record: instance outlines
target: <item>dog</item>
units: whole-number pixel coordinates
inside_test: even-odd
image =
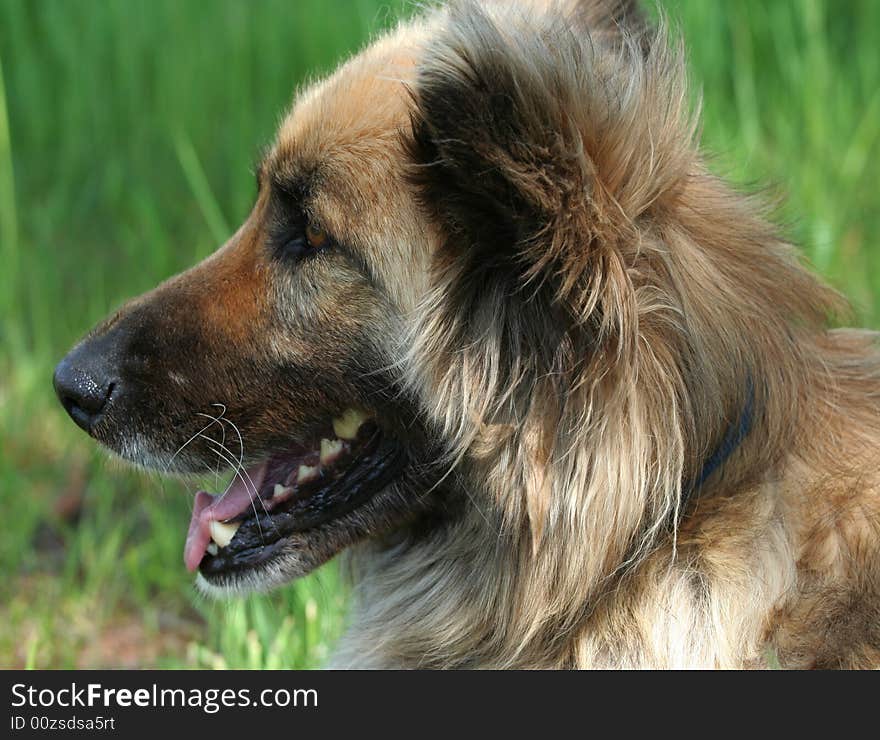
[[[803,266],[758,200],[737,192],[707,169],[689,102],[682,52],[628,0],[455,1],[408,19],[299,95],[257,171],[258,195],[249,218],[217,253],[126,305],[90,332],[57,366],[53,384],[69,416],[99,443],[131,463],[169,473],[203,472],[221,462],[234,472],[226,492],[197,492],[183,558],[203,591],[220,595],[275,587],[308,573],[344,550],[354,591],[350,625],[331,664],[356,668],[857,668],[880,666],[880,360],[875,333],[831,327],[847,312],[844,300]]]

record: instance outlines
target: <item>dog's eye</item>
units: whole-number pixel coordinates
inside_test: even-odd
[[[329,240],[327,233],[319,227],[311,223],[306,224],[305,234],[307,243],[311,249],[316,250],[325,246]]]
[[[297,259],[315,255],[330,244],[331,240],[326,231],[312,223],[306,223],[305,226],[301,226],[297,233],[285,242],[283,250],[286,255]]]

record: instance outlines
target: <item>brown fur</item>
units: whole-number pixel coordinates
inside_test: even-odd
[[[261,195],[246,225],[219,254],[128,309],[161,305],[170,323],[199,332],[200,360],[176,369],[208,390],[190,408],[225,400],[255,453],[317,409],[333,412],[354,398],[376,409],[377,401],[353,376],[378,371],[413,404],[417,427],[442,447],[445,475],[421,490],[400,494],[408,513],[369,520],[351,554],[356,604],[334,663],[354,667],[763,667],[876,667],[880,661],[880,506],[877,467],[880,426],[880,359],[872,333],[828,328],[845,309],[839,297],[803,267],[755,199],[741,195],[709,172],[699,149],[679,50],[671,50],[665,32],[650,29],[629,1],[453,3],[400,26],[298,98],[261,170]],[[258,248],[274,218],[269,191],[282,181],[308,180],[306,209],[351,255],[305,265],[296,277],[284,277]],[[752,393],[756,416],[748,436],[692,496],[687,486],[739,416]],[[313,567],[349,541],[317,546],[313,560],[266,577],[272,584]],[[291,363],[300,377],[318,378],[308,393],[276,378]],[[169,422],[159,419],[145,435],[167,437]],[[222,367],[206,381],[198,367]]]

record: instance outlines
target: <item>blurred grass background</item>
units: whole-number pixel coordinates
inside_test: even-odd
[[[211,252],[245,216],[255,195],[253,166],[299,84],[328,70],[406,8],[403,2],[370,0],[0,0],[0,507],[7,521],[0,542],[0,667],[306,667],[320,664],[343,627],[345,591],[333,565],[278,593],[220,605],[197,597],[181,561],[192,486],[126,470],[103,455],[66,418],[51,393],[51,368],[77,337],[115,306]],[[788,197],[780,216],[814,265],[853,300],[859,322],[877,327],[880,316],[880,172],[880,3],[875,0],[740,0],[726,3],[668,0],[663,5],[685,34],[693,80],[704,101],[704,142],[715,155],[714,167],[745,186],[768,183]]]

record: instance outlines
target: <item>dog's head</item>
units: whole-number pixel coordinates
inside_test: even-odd
[[[403,130],[408,121],[410,102],[400,75],[411,77],[414,62],[404,33],[396,43],[386,42],[350,62],[329,79],[301,95],[257,170],[258,193],[252,212],[231,239],[208,259],[134,300],[97,327],[64,358],[55,371],[56,392],[73,420],[94,438],[124,458],[151,469],[182,473],[210,470],[218,464],[233,470],[233,481],[221,495],[197,494],[185,552],[186,565],[212,585],[265,587],[304,574],[355,541],[398,524],[422,504],[413,490],[415,477],[424,484],[427,455],[434,454],[397,368],[405,322],[428,283],[430,235],[407,179]]]
[[[748,358],[748,340],[712,328],[726,299],[767,303],[779,255],[767,257],[772,234],[732,206],[696,156],[678,58],[638,21],[628,2],[455,3],[395,30],[298,98],[259,169],[257,203],[237,233],[210,258],[124,306],[77,345],[56,369],[55,387],[70,416],[95,439],[128,460],[165,472],[211,471],[219,460],[235,474],[225,495],[198,494],[186,548],[186,563],[214,587],[270,586],[304,574],[356,541],[387,533],[430,509],[451,517],[459,505],[484,507],[493,527],[508,527],[515,546],[535,555],[549,537],[578,543],[575,557],[548,556],[547,587],[571,579],[588,585],[615,567],[674,511],[682,481],[696,469],[759,360]],[[786,304],[813,321],[817,314],[796,292],[816,292],[805,276]],[[727,248],[735,221],[749,274]],[[713,293],[690,290],[715,272],[723,276]]]

